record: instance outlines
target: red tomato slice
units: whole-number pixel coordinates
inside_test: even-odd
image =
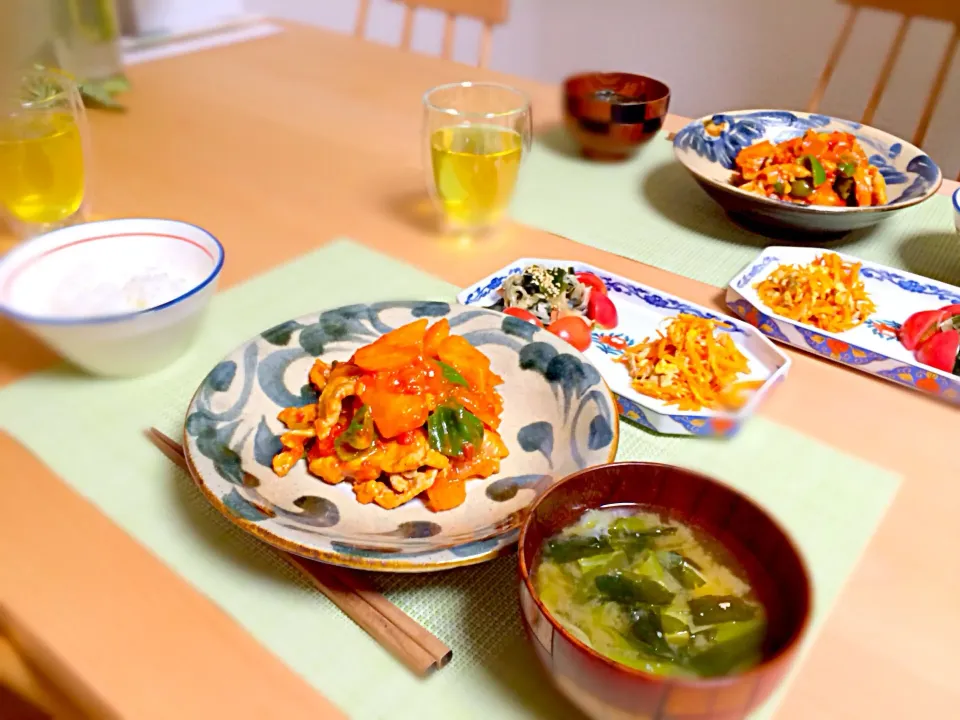
[[[915,352],[916,359],[920,362],[948,373],[952,373],[957,361],[958,352],[960,352],[960,333],[956,330],[940,331],[922,342]]]
[[[937,326],[941,317],[941,310],[930,310],[915,313],[908,317],[901,327],[899,334],[900,339],[905,348],[909,350],[914,350],[938,331]]]
[[[601,279],[596,275],[592,273],[583,271],[575,273],[576,278],[583,284],[591,288],[597,292],[605,295],[607,292],[607,288]]]
[[[584,320],[579,317],[571,315],[557,320],[552,323],[547,327],[548,331],[556,335],[567,342],[582,353],[590,347],[592,341],[590,327]]]
[[[589,298],[587,310],[587,316],[600,326],[606,329],[613,329],[618,323],[618,314],[615,306],[611,299],[606,295],[600,293],[592,292]]]
[[[960,304],[956,304],[942,307],[940,313],[940,322],[943,323],[948,320],[955,317],[960,316]]]
[[[504,314],[529,322],[537,326],[542,328],[543,326],[542,322],[532,313],[524,309],[516,307],[509,307],[504,310]]]

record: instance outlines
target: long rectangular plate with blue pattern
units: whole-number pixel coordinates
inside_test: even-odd
[[[839,253],[845,261],[862,263],[860,274],[866,291],[876,306],[876,311],[861,325],[841,333],[830,333],[777,315],[759,299],[755,286],[782,264],[809,264],[824,252],[836,252],[820,248],[770,246],[729,283],[726,295],[727,305],[739,316],[772,339],[890,381],[926,392],[960,405],[960,377],[922,364],[900,343],[898,335],[901,324],[913,313],[960,303],[960,288]]]
[[[617,327],[611,330],[595,330],[592,335],[593,343],[584,353],[617,396],[621,416],[651,430],[664,434],[702,436],[733,436],[773,387],[786,377],[790,364],[789,358],[755,328],[735,318],[719,314],[656,289],[584,263],[564,260],[522,258],[488,276],[460,293],[456,299],[463,305],[493,307],[502,301],[501,287],[507,278],[534,264],[546,267],[572,267],[575,272],[595,273],[606,285],[609,295],[617,309],[619,320]],[[655,335],[667,319],[682,312],[720,320],[728,324],[721,330],[730,333],[735,343],[748,359],[750,372],[743,380],[761,380],[763,384],[740,410],[734,413],[708,410],[682,411],[659,400],[634,391],[626,366],[616,361],[625,348]]]

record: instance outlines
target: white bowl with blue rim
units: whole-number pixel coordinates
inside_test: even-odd
[[[860,123],[819,114],[766,109],[733,111],[710,115],[693,121],[677,133],[674,142],[675,155],[710,196],[732,217],[763,230],[783,230],[820,235],[844,233],[876,224],[893,213],[921,203],[936,193],[942,182],[942,174],[935,162],[919,148],[888,133]],[[841,131],[854,134],[868,155],[870,163],[877,167],[887,183],[888,201],[885,205],[866,207],[830,207],[795,204],[745,191],[732,184],[737,154],[744,148],[764,140],[777,143],[805,134],[808,129],[823,132]]]
[[[161,219],[115,219],[80,224],[46,233],[18,246],[0,258],[0,314],[4,314],[79,367],[93,374],[108,376],[137,376],[161,369],[180,356],[192,344],[224,263],[224,248],[208,231],[187,223]]]

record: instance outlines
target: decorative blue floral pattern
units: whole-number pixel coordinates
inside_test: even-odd
[[[636,341],[624,333],[620,332],[606,331],[600,332],[594,331],[591,335],[594,345],[602,352],[607,355],[616,356],[623,354],[625,347],[629,347],[636,344]],[[618,340],[617,345],[611,344],[610,340]]]
[[[679,149],[690,150],[730,170],[735,169],[735,159],[741,150],[764,138],[777,142],[802,134],[808,130],[822,128],[832,122],[832,118],[822,115],[795,114],[787,111],[767,110],[747,113],[717,114],[707,121],[694,121],[678,132],[674,140],[674,146]],[[858,129],[860,124],[848,123],[851,129]]]
[[[901,324],[895,321],[871,319],[866,320],[866,326],[870,329],[873,334],[886,340],[896,341],[898,338],[898,332],[901,328]]]
[[[692,435],[703,436],[711,436],[732,437],[740,430],[742,423],[730,421],[720,421],[716,418],[706,418],[689,416],[673,415],[672,419],[680,424],[688,430]]]
[[[517,265],[488,279],[484,284],[473,289],[462,301],[464,305],[473,305],[482,300],[487,300],[487,305],[493,297],[493,294],[502,287],[507,278],[515,274],[521,273],[524,267],[523,265]],[[495,297],[499,300],[499,294]]]
[[[960,292],[948,288],[940,284],[922,282],[914,278],[907,277],[893,270],[877,267],[865,266],[860,271],[861,277],[893,283],[899,288],[908,292],[934,297],[947,303],[960,304]]]
[[[859,347],[855,345],[824,336],[821,332],[797,326],[796,329],[809,348],[822,355],[851,366],[858,366],[886,360],[886,356]]]
[[[878,153],[869,156],[868,160],[871,164],[876,166],[883,177],[888,186],[903,184],[908,181],[908,177],[906,173],[899,170],[891,164],[887,157]]]
[[[930,372],[921,367],[916,367],[904,365],[900,365],[890,368],[877,371],[877,375],[902,385],[922,390],[927,393],[937,395],[953,402],[960,402],[960,380],[954,380]]]
[[[760,260],[753,265],[750,269],[737,280],[737,287],[743,289],[767,267],[774,262],[779,263],[779,258],[772,256],[763,256]]]
[[[711,436],[732,437],[742,428],[742,422],[714,417],[691,415],[670,415],[671,420],[685,429],[688,434],[696,436]],[[643,408],[629,399],[621,397],[619,401],[621,405],[621,414],[627,419],[638,424],[647,429],[655,432],[659,431],[656,427],[648,418]]]
[[[341,307],[273,326],[222,361],[206,377],[194,397],[185,424],[188,455],[207,494],[225,515],[260,537],[283,548],[329,562],[382,569],[427,570],[490,558],[516,541],[516,530],[523,511],[538,488],[578,469],[611,459],[617,436],[617,412],[597,370],[557,337],[499,313],[441,302],[399,301]],[[501,465],[502,475],[474,484],[478,492],[468,493],[467,503],[452,514],[430,512],[417,500],[390,511],[357,503],[348,483],[329,485],[297,466],[282,480],[273,473],[272,460],[282,446],[277,433],[282,430],[275,418],[281,408],[315,403],[317,394],[308,384],[301,387],[314,356],[343,361],[357,349],[412,318],[442,318],[448,318],[452,331],[489,354],[502,378],[505,412],[500,432],[511,453]],[[351,561],[351,557],[380,561],[374,565]]]
[[[784,334],[775,320],[771,317],[761,312],[751,305],[748,301],[740,299],[728,302],[728,306],[742,319],[754,326],[761,332],[771,338],[783,342],[789,342],[788,338]]]
[[[656,428],[647,417],[643,408],[630,399],[621,396],[618,401],[621,407],[621,414],[628,419],[652,431],[656,431]]]

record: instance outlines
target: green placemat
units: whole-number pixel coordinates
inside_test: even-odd
[[[765,247],[782,242],[744,230],[732,223],[674,158],[672,145],[662,134],[652,139],[633,160],[625,163],[600,163],[583,160],[562,128],[556,128],[540,136],[523,171],[512,213],[519,222],[722,288]],[[827,245],[856,256],[954,284],[960,284],[960,238],[955,235],[950,198],[938,195],[918,206],[898,213],[874,228],[857,231]]]
[[[178,438],[187,401],[209,368],[241,341],[280,321],[326,307],[394,298],[452,298],[458,289],[418,270],[347,241],[340,241],[215,296],[203,335],[185,358],[158,374],[133,381],[90,378],[63,367],[33,375],[0,391],[0,421],[59,475],[239,621],[250,632],[353,718],[429,719],[512,718],[576,719],[578,715],[552,688],[523,637],[518,611],[516,560],[511,556],[480,566],[425,576],[380,576],[377,580],[392,599],[454,648],[453,663],[424,683],[415,679],[273,553],[272,549],[240,531],[210,507],[189,479],[144,439],[140,430],[154,424]],[[814,634],[895,493],[897,477],[763,418],[756,418],[732,441],[660,438],[623,424],[619,458],[657,460],[701,468],[732,483],[767,506],[793,532],[812,568],[816,588]],[[57,432],[50,431],[50,408],[57,409]],[[757,716],[772,715],[772,705]]]

